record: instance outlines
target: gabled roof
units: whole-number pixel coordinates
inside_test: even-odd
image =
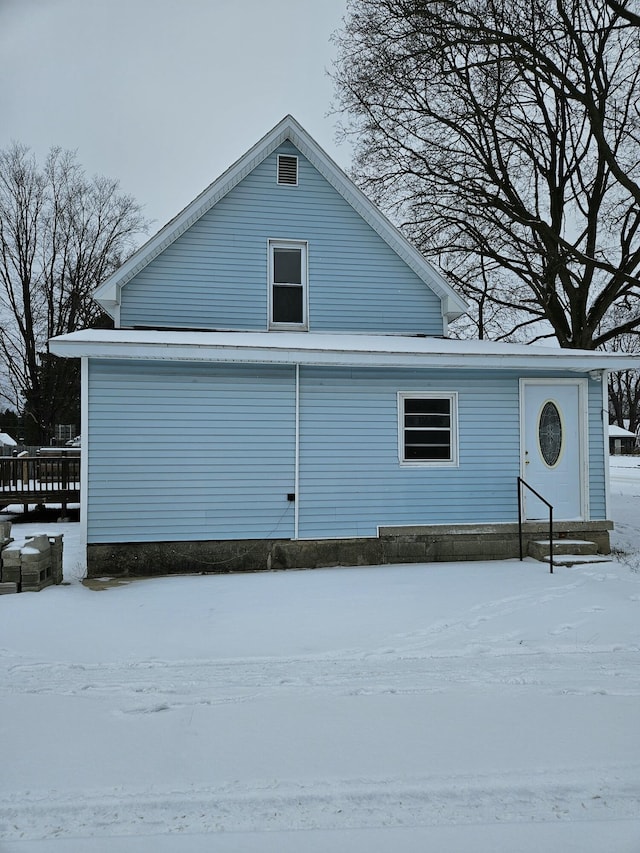
[[[450,321],[465,313],[468,306],[442,276],[356,186],[292,116],[288,115],[155,235],[149,240],[94,292],[94,297],[112,317],[120,300],[120,289],[228,193],[277,148],[286,141],[290,141],[347,202],[410,267],[441,300],[443,315]]]

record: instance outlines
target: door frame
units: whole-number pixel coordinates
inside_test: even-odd
[[[520,477],[526,482],[525,460],[526,430],[526,386],[545,385],[554,385],[561,386],[572,385],[578,387],[578,401],[577,428],[579,445],[578,452],[579,463],[580,513],[582,520],[589,520],[589,464],[588,441],[589,437],[588,422],[588,381],[586,377],[566,378],[558,378],[547,377],[543,378],[519,378],[519,385],[520,455]],[[524,499],[524,517],[526,521],[526,493]]]

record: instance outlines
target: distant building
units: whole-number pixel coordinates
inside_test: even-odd
[[[610,453],[616,455],[624,454],[633,452],[636,446],[636,435],[632,432],[616,425],[609,425],[609,445]]]
[[[0,432],[0,446],[5,447],[13,447],[17,446],[17,442],[9,435],[3,432]]]

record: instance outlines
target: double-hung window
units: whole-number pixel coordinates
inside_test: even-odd
[[[269,240],[269,327],[279,329],[306,329],[308,325],[307,320],[307,246],[306,241]]]
[[[458,466],[457,392],[442,393],[438,392],[399,392],[398,397],[399,429],[399,457],[401,464],[419,466]]]

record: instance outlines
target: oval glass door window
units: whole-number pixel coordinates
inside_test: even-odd
[[[539,419],[538,430],[538,435],[540,451],[543,459],[547,466],[552,467],[556,465],[560,457],[562,450],[563,439],[562,420],[558,407],[551,401],[547,401],[542,408]]]

